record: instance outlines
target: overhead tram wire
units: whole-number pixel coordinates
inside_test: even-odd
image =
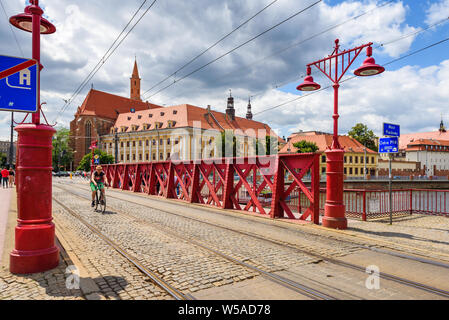
[[[142,95],[143,96],[156,87],[175,75],[189,65],[195,61],[200,57],[206,53],[231,35],[249,22],[276,2],[279,0],[274,0],[245,21],[217,41],[192,59],[174,72],[159,82],[154,85],[149,89],[145,91]]]
[[[145,0],[133,16],[117,38],[97,65],[97,66],[101,63],[97,70],[93,69],[95,71],[88,76],[81,87],[67,103],[63,106],[61,110],[58,114],[56,120],[61,116],[63,112],[65,112],[68,107],[71,103],[85,86],[95,75],[101,68],[104,64],[112,55],[116,50],[132,31],[135,27],[153,6],[157,0],[154,0],[148,8],[144,12],[136,22],[125,35],[115,47],[109,55],[107,55],[110,50],[120,37],[140,10],[146,2],[148,0]]]
[[[253,116],[259,115],[260,114],[280,107],[299,100],[301,99],[320,92],[330,88],[333,86],[331,85],[327,85],[329,86],[323,87],[320,89],[294,99],[290,100],[278,105],[266,109],[255,113],[254,112]],[[404,59],[421,52],[426,50],[443,43],[449,41],[449,37],[432,44],[417,50],[398,58],[390,61],[382,65],[384,67],[391,64]],[[351,80],[357,77],[358,76],[351,76],[341,81],[340,83],[343,83]]]
[[[9,22],[9,18],[3,3],[2,0],[0,0],[0,4],[2,8],[4,13],[7,20],[7,24],[8,24],[12,34],[18,47],[20,52],[21,52],[21,56],[24,57],[24,54],[22,49],[19,43],[15,33],[13,29],[11,24]]]
[[[449,17],[447,17],[425,28],[420,28],[419,30],[415,31],[403,36],[390,41],[381,43],[373,48],[377,49],[388,45],[396,42],[424,32],[434,27],[449,21]],[[276,89],[290,83],[298,78],[296,75],[295,78],[281,82],[282,83],[277,83],[273,85],[271,89]],[[253,97],[260,95],[262,93],[268,91],[266,90],[261,90],[250,96]],[[301,78],[305,76],[305,74],[302,74],[298,77]]]
[[[304,43],[317,37],[323,34],[333,30],[349,22],[357,19],[365,15],[390,4],[396,0],[391,0],[377,6],[374,8],[361,13],[341,23],[337,24],[322,31],[310,37],[290,45],[267,56],[239,69],[239,71],[245,70],[267,59],[280,54],[294,47]],[[226,74],[222,75],[223,78],[230,74],[235,74],[235,70]],[[256,96],[260,93],[257,93],[252,96]],[[283,83],[286,84],[294,80]],[[283,85],[283,84],[276,86],[279,87]]]
[[[314,2],[314,3],[299,11],[280,22],[266,30],[246,41],[234,48],[214,59],[202,66],[196,69],[184,76],[170,84],[157,91],[153,94],[143,99],[146,100],[163,91],[175,84],[190,76],[199,71],[210,65],[240,48],[272,30],[284,23],[290,20],[300,14],[310,9],[322,1],[323,0],[319,0]]]
[[[317,37],[335,29],[341,26],[359,18],[376,10],[386,6],[390,4],[396,0],[390,0],[362,13],[333,26],[329,27],[322,31],[307,38],[283,48],[246,66],[243,66],[243,68],[239,68],[239,72],[245,70],[265,60],[278,55],[287,51],[294,47],[298,46]],[[225,77],[229,74],[235,73],[235,71],[232,71],[222,76]]]
[[[74,92],[71,97],[67,100],[66,104],[70,104],[72,100],[73,100],[75,96],[82,88],[85,83],[87,83],[89,78],[95,70],[102,62],[106,56],[110,51],[118,40],[128,27],[131,22],[147,1],[148,0],[144,0],[140,7],[137,10],[117,37],[111,45],[103,56],[91,71],[81,83],[78,87]],[[64,104],[63,108],[66,106]]]

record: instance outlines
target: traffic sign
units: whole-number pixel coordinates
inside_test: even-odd
[[[0,110],[3,110],[19,112],[36,112],[38,108],[38,78],[39,66],[36,60],[30,59],[6,56],[0,56]]]
[[[399,137],[400,135],[400,126],[395,124],[383,123],[383,134],[384,136],[388,136]]]
[[[397,153],[399,149],[399,141],[398,137],[388,137],[384,138],[380,138],[379,141],[379,153]]]

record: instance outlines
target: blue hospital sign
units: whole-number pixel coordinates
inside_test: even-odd
[[[0,56],[0,110],[3,110],[19,112],[36,112],[38,105],[38,66],[37,61],[28,59],[5,56]]]

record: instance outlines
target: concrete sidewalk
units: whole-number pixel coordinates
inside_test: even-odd
[[[5,240],[7,232],[8,218],[10,210],[11,200],[11,196],[15,194],[15,188],[0,188],[0,245],[0,266],[3,262],[3,257],[5,244]]]

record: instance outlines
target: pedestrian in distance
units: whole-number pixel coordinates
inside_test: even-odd
[[[4,188],[8,188],[9,178],[9,172],[6,167],[4,168],[3,168],[0,174],[1,174],[2,182],[3,189]]]
[[[11,167],[9,171],[9,185],[11,188],[14,187],[15,183],[15,172],[13,168]]]

